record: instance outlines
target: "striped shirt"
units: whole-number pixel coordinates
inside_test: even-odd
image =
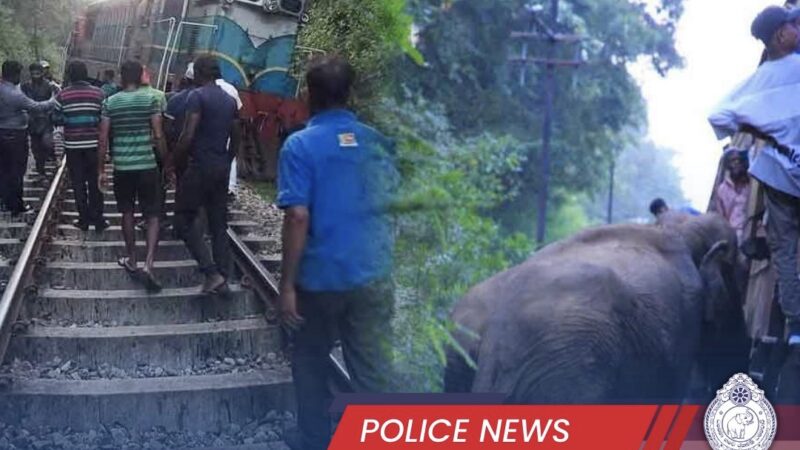
[[[155,169],[157,165],[153,149],[151,117],[161,113],[159,101],[147,90],[141,88],[135,91],[122,91],[110,97],[104,102],[102,115],[111,121],[112,158],[115,171],[133,171]]]
[[[112,96],[121,90],[117,84],[112,82],[111,82],[109,83],[104,83],[101,88],[106,98]]]
[[[79,149],[96,149],[98,145],[98,134],[102,105],[104,97],[103,91],[85,82],[78,82],[66,88],[57,95],[55,113],[56,123],[64,126],[64,146],[66,150]]]

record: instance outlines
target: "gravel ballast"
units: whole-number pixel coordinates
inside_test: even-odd
[[[199,448],[206,449],[260,444],[266,449],[286,448],[281,445],[266,446],[270,443],[278,445],[285,430],[294,423],[294,416],[291,412],[271,411],[261,418],[249,421],[244,425],[229,424],[219,433],[195,432],[171,432],[157,428],[143,432],[130,431],[120,425],[116,425],[86,432],[79,432],[69,429],[54,429],[48,428],[30,429],[0,423],[0,449],[19,450],[119,450]]]
[[[162,367],[147,365],[140,365],[134,370],[125,370],[106,364],[102,364],[96,368],[81,367],[73,361],[64,361],[57,357],[45,364],[35,364],[17,359],[10,363],[0,366],[0,375],[9,375],[15,378],[30,379],[74,380],[131,379],[231,374],[270,370],[288,370],[289,364],[281,354],[269,353],[265,356],[232,358],[234,357],[209,358],[193,367],[184,368],[179,371],[166,369]]]

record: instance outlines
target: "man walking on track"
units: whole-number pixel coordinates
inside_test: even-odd
[[[243,103],[239,95],[238,89],[223,78],[220,69],[215,76],[216,78],[216,84],[232,98],[236,101],[237,110],[241,110],[243,106]],[[235,199],[238,191],[238,166],[237,159],[235,156],[231,164],[229,179],[228,190],[229,199]],[[230,149],[235,154],[237,154],[239,149]]]
[[[392,377],[390,322],[393,312],[393,288],[390,280],[392,240],[386,212],[396,174],[389,155],[390,143],[376,131],[359,122],[354,114],[346,109],[355,75],[350,63],[338,57],[324,56],[311,61],[306,76],[312,118],[305,129],[291,135],[285,143],[280,155],[278,206],[285,210],[280,302],[284,324],[295,331],[292,368],[297,398],[299,435],[288,435],[286,442],[294,449],[319,450],[327,448],[332,433],[328,410],[331,397],[328,387],[328,356],[333,347],[337,329],[352,382],[358,392],[377,392],[389,390]]]
[[[210,294],[224,294],[228,289],[227,279],[231,265],[230,249],[227,240],[227,192],[228,178],[231,161],[234,156],[228,149],[229,139],[232,149],[238,149],[240,138],[237,106],[234,100],[215,83],[215,76],[218,70],[218,63],[214,56],[204,55],[197,58],[194,64],[194,77],[198,87],[188,94],[185,109],[185,123],[175,153],[175,159],[180,161],[188,159],[188,166],[178,182],[176,197],[175,232],[183,239],[205,276],[203,292]],[[204,240],[203,224],[197,220],[200,208],[205,209],[213,250],[213,260]]]
[[[119,211],[122,215],[122,228],[127,254],[117,262],[132,275],[141,277],[149,291],[156,292],[162,288],[153,274],[154,260],[159,238],[159,218],[161,211],[161,175],[158,168],[153,147],[153,138],[162,157],[166,156],[166,142],[163,131],[161,106],[157,98],[141,86],[143,67],[139,62],[127,61],[121,68],[123,90],[104,101],[100,131],[98,162],[99,182],[104,188],[107,184],[104,165],[110,141],[112,145],[112,159],[114,170],[114,191]],[[136,203],[147,222],[146,238],[147,252],[144,269],[139,272],[137,264],[134,219]]]
[[[181,84],[182,88],[179,92],[174,94],[169,100],[165,114],[165,129],[168,141],[168,145],[172,159],[172,166],[175,172],[175,177],[179,180],[185,171],[187,162],[188,161],[176,159],[174,154],[179,140],[185,124],[187,101],[189,96],[196,86],[195,85],[193,63],[190,63]]]
[[[762,41],[766,47],[768,58],[751,77],[737,87],[716,109],[709,119],[719,138],[729,136],[744,128],[765,141],[766,145],[751,164],[750,174],[764,185],[766,193],[766,206],[768,214],[767,231],[772,260],[778,276],[779,300],[788,325],[788,341],[791,353],[781,375],[780,396],[789,400],[800,401],[800,279],[798,275],[798,240],[800,236],[800,124],[800,56],[795,52],[800,42],[800,30],[796,22],[800,17],[800,9],[789,10],[775,5],[762,11],[752,23],[751,31],[754,37]]]
[[[51,111],[56,102],[52,98],[42,102],[36,102],[22,93],[18,86],[21,76],[22,68],[21,64],[15,61],[5,61],[2,66],[2,80],[0,80],[0,175],[0,198],[5,209],[16,215],[31,211],[31,207],[23,202],[24,175],[27,168],[28,156],[28,112],[39,112],[43,113]]]
[[[67,162],[79,216],[74,225],[85,232],[92,224],[98,232],[106,229],[109,225],[103,218],[103,196],[98,187],[98,137],[102,106],[105,95],[101,89],[93,86],[88,82],[88,70],[83,62],[74,61],[69,64],[67,69],[70,85],[58,94],[55,115],[57,125],[64,125],[64,143]]]
[[[29,118],[28,132],[30,139],[30,147],[35,159],[36,172],[40,177],[45,175],[45,165],[47,160],[53,158],[53,125],[50,120],[48,111],[30,111]],[[31,99],[38,102],[47,101],[57,94],[58,90],[55,85],[44,77],[44,68],[38,63],[33,63],[28,69],[32,80],[22,85],[22,91]]]

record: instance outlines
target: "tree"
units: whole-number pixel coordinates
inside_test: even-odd
[[[648,210],[649,205],[652,200],[659,197],[665,199],[668,204],[674,207],[682,207],[688,204],[681,187],[681,181],[673,162],[674,153],[668,149],[658,147],[649,141],[643,139],[639,144],[628,147],[619,157],[616,164],[614,212],[614,221],[618,223],[625,222],[646,222],[652,219]],[[587,203],[587,212],[593,223],[605,223],[605,218],[607,190],[599,190]]]
[[[533,232],[529,218],[535,215],[533,199],[538,188],[535,167],[538,158],[542,109],[541,70],[535,68],[530,71],[527,83],[521,87],[518,81],[519,68],[509,63],[509,56],[519,54],[518,44],[510,37],[510,30],[528,29],[528,25],[518,14],[525,7],[545,7],[546,1],[500,0],[493,2],[466,0],[447,3],[435,0],[414,0],[411,5],[417,21],[424,26],[420,34],[420,49],[427,63],[425,69],[407,64],[404,84],[427,98],[444,105],[457,135],[468,136],[485,133],[508,134],[527,145],[528,153],[522,173],[523,186],[518,197],[509,200],[496,212],[508,231]],[[570,31],[585,37],[579,50],[587,62],[579,70],[559,72],[553,147],[553,191],[588,192],[599,188],[605,178],[606,168],[618,150],[625,145],[625,129],[643,127],[645,118],[643,100],[637,84],[627,71],[627,63],[647,57],[661,74],[682,63],[674,47],[675,23],[683,12],[680,0],[663,0],[652,12],[644,4],[620,0],[562,0],[562,31]],[[545,55],[544,42],[532,42],[529,54]],[[561,58],[573,58],[576,50],[563,46]]]
[[[411,19],[405,12],[405,0],[318,0],[312,3],[310,13],[313,23],[301,31],[299,41],[303,47],[317,49],[346,56],[354,66],[359,76],[354,97],[354,106],[367,116],[371,115],[371,109],[390,85],[393,63],[404,53],[419,61],[419,54],[411,45],[410,39]]]
[[[87,2],[83,0],[4,0],[0,6],[0,55],[3,60],[10,59],[15,59],[23,63],[28,63],[41,59],[47,59],[54,67],[54,72],[63,66],[63,49],[66,44],[76,15]]]

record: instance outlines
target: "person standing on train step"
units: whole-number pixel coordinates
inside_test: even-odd
[[[30,111],[29,116],[28,132],[31,150],[34,156],[36,172],[42,178],[45,174],[45,163],[53,157],[53,125],[50,119],[49,111]],[[39,102],[46,101],[52,98],[58,93],[58,89],[49,80],[45,79],[43,67],[37,62],[29,66],[30,81],[23,84],[21,88],[24,94],[33,100]]]
[[[397,178],[391,156],[393,145],[378,132],[360,122],[347,106],[355,75],[352,66],[341,57],[325,56],[312,59],[306,74],[309,106],[313,116],[305,129],[288,136],[280,154],[278,186],[278,206],[284,210],[282,269],[279,300],[284,324],[294,331],[294,346],[291,358],[298,408],[298,434],[288,436],[287,443],[294,449],[318,450],[326,449],[332,434],[328,410],[331,397],[328,386],[328,357],[337,335],[341,340],[345,359],[355,389],[359,392],[378,392],[392,390],[391,321],[394,307],[391,277],[393,242],[387,210]]]
[[[736,232],[738,241],[743,242],[744,229],[747,221],[747,205],[749,200],[751,183],[748,173],[749,164],[747,152],[732,148],[725,150],[724,157],[725,177],[716,189],[715,204],[716,212],[725,217]]]
[[[32,208],[24,203],[23,198],[24,177],[27,167],[29,150],[27,133],[29,112],[44,113],[51,111],[55,104],[54,98],[41,102],[37,102],[31,99],[22,92],[18,86],[21,78],[22,66],[18,61],[5,61],[2,66],[2,80],[0,80],[0,175],[0,198],[3,204],[3,208],[15,215],[31,212]]]
[[[227,187],[230,164],[234,156],[229,150],[228,142],[233,149],[237,149],[241,138],[237,106],[234,100],[215,83],[215,77],[218,70],[218,62],[214,56],[202,55],[194,62],[194,77],[198,86],[187,96],[185,124],[178,143],[175,156],[176,160],[188,159],[187,169],[178,182],[176,197],[175,232],[186,244],[205,276],[203,292],[209,294],[225,294],[228,289],[227,278],[231,269],[231,258],[227,235]],[[213,258],[205,242],[202,224],[197,218],[201,208],[205,209],[212,244]]]
[[[785,397],[787,390],[793,390],[791,401],[800,401],[800,279],[798,275],[798,241],[800,237],[800,129],[797,125],[800,120],[800,56],[795,52],[800,42],[800,27],[796,24],[800,16],[800,9],[786,9],[775,5],[763,10],[752,23],[751,34],[763,42],[766,48],[767,60],[746,80],[735,88],[715,109],[708,119],[720,139],[730,136],[742,129],[765,141],[765,145],[750,164],[750,174],[764,185],[766,196],[765,202],[768,215],[767,232],[772,262],[778,277],[779,302],[787,321],[790,355],[781,375],[780,397]]]
[[[112,147],[111,153],[114,172],[114,191],[119,211],[122,215],[122,228],[127,254],[117,262],[132,275],[142,279],[149,291],[157,293],[161,288],[153,273],[155,255],[159,238],[159,219],[161,212],[161,178],[153,145],[155,139],[156,152],[166,156],[166,142],[163,131],[162,109],[157,99],[147,90],[141,87],[142,65],[135,61],[128,61],[121,66],[122,91],[105,100],[103,107],[99,140],[98,169],[100,186],[105,190],[107,182],[104,166],[110,142]],[[143,271],[139,271],[137,263],[134,217],[137,201],[141,211],[147,222],[146,238],[147,252]]]
[[[67,164],[73,189],[79,217],[72,225],[86,232],[91,224],[98,231],[104,231],[109,225],[103,218],[103,196],[97,184],[98,174],[98,140],[102,106],[105,96],[101,89],[93,86],[88,82],[88,71],[84,62],[75,61],[68,63],[67,74],[71,84],[56,96],[57,103],[54,116],[56,124],[64,126],[64,142]]]

